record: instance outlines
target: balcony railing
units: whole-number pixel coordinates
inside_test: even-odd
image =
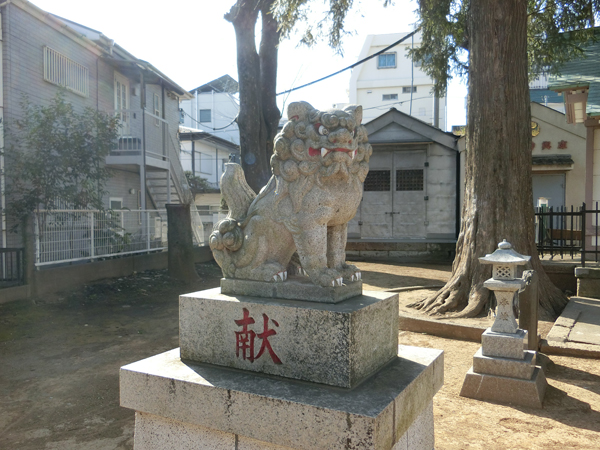
[[[163,119],[147,111],[141,110],[115,110],[111,112],[118,117],[121,125],[117,144],[111,153],[113,155],[140,155],[143,149],[146,148],[146,155],[160,159],[166,160],[168,156],[168,148],[170,140],[168,123]]]

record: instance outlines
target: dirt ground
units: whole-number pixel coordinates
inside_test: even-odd
[[[119,406],[118,371],[120,366],[178,346],[178,294],[217,286],[221,271],[213,264],[197,265],[201,281],[191,286],[175,282],[162,271],[140,273],[135,276],[95,284],[67,294],[27,301],[0,304],[0,450],[76,449],[96,450],[131,449],[133,444],[134,413]],[[549,384],[543,410],[498,405],[459,397],[461,385],[479,344],[402,331],[399,338],[402,344],[443,349],[445,353],[445,383],[434,399],[436,449],[600,449],[600,363],[594,360],[552,356],[546,372]],[[443,283],[451,273],[447,265],[417,265],[358,262],[367,289],[384,290],[408,286],[434,286]],[[401,301],[427,295],[424,289],[400,293]]]

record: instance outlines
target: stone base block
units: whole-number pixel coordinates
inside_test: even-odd
[[[295,450],[291,447],[277,445],[243,436],[216,430],[198,425],[194,425],[150,414],[136,412],[135,421],[134,450]],[[399,439],[391,450],[434,450],[434,428],[433,401],[427,406]]]
[[[460,396],[487,401],[536,408],[542,408],[543,399],[546,391],[547,383],[544,373],[539,366],[536,366],[531,379],[528,380],[476,373],[473,371],[473,367],[469,370],[465,378],[460,394]]]
[[[362,449],[430,450],[434,447],[432,399],[443,383],[443,352],[439,350],[399,346],[397,358],[363,383],[353,389],[343,389],[203,364],[182,363],[177,349],[122,367],[120,375],[121,406],[137,411],[135,450],[174,449],[259,449],[282,450],[288,448],[302,450],[352,448]]]
[[[372,374],[396,356],[398,340],[398,305],[397,294],[382,292],[368,292],[336,304],[332,304],[243,296],[230,296],[222,294],[218,288],[180,296],[180,343],[182,359],[192,361],[212,364],[342,387],[352,387]]]
[[[362,294],[362,281],[347,282],[345,279],[343,286],[329,287],[323,287],[315,285],[310,281],[308,277],[298,276],[292,276],[283,282],[267,282],[248,280],[221,278],[221,292],[226,295],[231,295],[235,296],[239,295],[281,299],[300,300],[323,303],[338,303],[342,301]]]
[[[495,357],[490,357],[482,355],[482,349],[480,348],[473,357],[473,371],[482,374],[496,375],[513,378],[518,378],[527,380],[531,379],[535,368],[536,352],[532,351],[525,351],[525,359],[514,359]]]
[[[496,333],[489,328],[481,335],[482,351],[483,356],[519,359],[523,360],[525,356],[524,349],[524,341],[527,336],[527,331],[518,328],[516,333]]]

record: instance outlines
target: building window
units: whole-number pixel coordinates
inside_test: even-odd
[[[364,182],[364,191],[389,191],[391,183],[391,170],[370,170]]]
[[[210,123],[212,121],[211,118],[211,110],[209,109],[203,109],[199,110],[199,122],[203,123],[204,122]]]
[[[393,53],[384,53],[378,56],[378,68],[395,68],[396,66],[396,54],[395,52]]]
[[[398,98],[398,94],[383,94],[382,96],[382,100],[385,101],[397,100]]]
[[[419,116],[426,116],[426,108],[419,108],[418,115]]]
[[[75,62],[64,55],[54,50],[49,47],[45,46],[43,55],[44,71],[44,80],[56,85],[61,86],[74,93],[84,97],[89,97],[89,70],[84,66]]]
[[[424,181],[423,169],[412,169],[408,170],[396,170],[396,191],[423,191],[423,179]]]
[[[123,208],[123,198],[120,198],[110,197],[109,202],[109,209],[114,210],[122,210]]]
[[[185,114],[183,109],[181,107],[179,110],[179,123],[182,124],[184,123],[185,119]]]
[[[422,66],[422,62],[419,60],[413,60],[413,66],[417,68],[420,68]]]
[[[411,93],[416,93],[417,91],[417,87],[415,86],[406,86],[402,88],[402,93],[404,94]]]

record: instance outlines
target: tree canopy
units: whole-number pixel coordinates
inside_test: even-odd
[[[595,39],[594,32],[595,17],[600,9],[600,0],[527,0],[527,51],[530,79],[542,74],[558,74],[562,63],[583,55],[583,46],[591,40]],[[413,50],[413,58],[422,61],[423,70],[436,82],[436,93],[443,96],[446,92],[449,80],[454,76],[464,76],[468,74],[468,63],[467,56],[471,35],[467,20],[471,2],[464,0],[419,0],[420,25],[422,29],[422,46]]]
[[[47,106],[34,105],[25,97],[22,102],[23,117],[6,130],[12,144],[4,154],[11,167],[7,192],[11,199],[7,212],[16,220],[15,226],[28,214],[39,209],[55,209],[62,204],[67,204],[70,208],[79,209],[93,208],[102,209],[102,198],[105,192],[104,187],[110,176],[110,171],[105,167],[104,160],[115,143],[118,133],[118,119],[90,108],[77,113],[71,103],[66,100],[64,92],[60,91]]]
[[[527,34],[529,73],[532,78],[544,73],[559,74],[561,64],[583,54],[583,46],[595,37],[593,28],[600,12],[600,0],[527,0]],[[422,45],[411,51],[414,58],[422,62],[422,68],[436,83],[436,94],[441,97],[446,93],[448,82],[455,76],[463,77],[468,74],[469,29],[467,20],[470,4],[469,0],[418,0],[419,27],[422,31]],[[282,36],[287,38],[302,25],[301,44],[312,45],[321,40],[326,40],[335,51],[340,52],[344,36],[351,32],[345,29],[344,22],[348,13],[358,1],[352,0],[329,0],[329,7],[316,23],[310,9],[314,2],[310,0],[276,0],[271,11],[279,24]],[[392,0],[380,0],[381,5],[385,7],[392,4]]]

